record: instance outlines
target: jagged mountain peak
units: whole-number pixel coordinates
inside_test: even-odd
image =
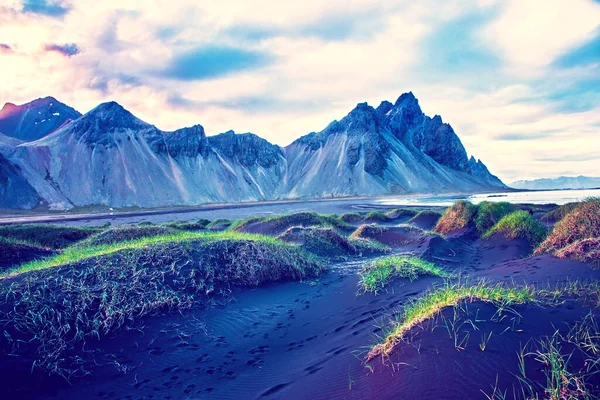
[[[0,116],[3,116],[13,112],[19,108],[20,107],[15,104],[10,102],[6,102],[0,111]]]
[[[110,126],[114,128],[135,128],[143,126],[152,126],[136,117],[122,106],[113,100],[99,105],[83,116],[86,118],[93,118],[105,122],[110,123]]]
[[[394,105],[390,102],[386,100],[383,100],[377,108],[376,111],[379,117],[379,118],[383,118],[393,109]]]
[[[401,94],[395,103],[395,106],[411,105],[412,106],[419,106],[418,101],[418,100],[410,90],[409,92]]]
[[[66,121],[73,120],[78,118],[82,115],[72,108],[62,103],[51,96],[46,96],[21,105],[16,105],[13,103],[6,103],[0,112],[0,131],[9,136],[25,141],[33,141],[48,135],[64,125]]]
[[[27,143],[17,143],[1,138],[7,159],[22,171],[22,176],[45,201],[56,206],[103,204],[113,206],[138,205],[144,207],[218,202],[405,193],[423,193],[492,190],[506,187],[480,161],[469,157],[453,129],[438,116],[431,118],[424,115],[415,96],[410,92],[400,96],[395,103],[384,101],[376,108],[366,103],[360,103],[339,121],[334,121],[321,131],[301,137],[283,149],[252,133],[237,133],[232,130],[208,137],[202,125],[196,125],[169,132],[165,132],[139,119],[116,102],[102,103],[83,116],[63,120],[63,126],[47,138]],[[44,107],[38,106],[23,114],[23,107],[7,105],[5,109],[19,109],[20,121],[39,121],[32,118],[34,113],[42,118],[61,104],[53,100],[46,100]],[[29,205],[33,204],[36,194],[32,192]]]
[[[283,149],[252,133],[247,133],[237,134],[232,130],[216,135],[208,137],[208,141],[213,148],[220,154],[229,158],[236,158],[243,166],[250,166],[257,164],[265,168],[269,168],[277,164],[284,155]]]

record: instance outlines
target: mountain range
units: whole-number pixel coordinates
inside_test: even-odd
[[[593,177],[579,176],[573,177],[561,176],[556,178],[546,178],[531,180],[522,180],[513,182],[508,186],[518,189],[541,190],[570,189],[585,189],[600,188],[600,177]]]
[[[413,193],[472,192],[497,190],[507,188],[480,160],[470,157],[452,127],[436,115],[432,118],[424,115],[415,96],[411,92],[401,95],[395,103],[384,101],[376,108],[362,102],[341,120],[330,123],[324,130],[303,136],[284,148],[277,146],[251,133],[237,134],[232,131],[208,137],[201,125],[166,132],[139,119],[115,102],[102,103],[84,115],[51,97],[41,99],[19,106],[7,103],[0,113],[0,208],[30,208],[41,206],[58,209],[92,205],[153,207],[221,202],[231,202]]]

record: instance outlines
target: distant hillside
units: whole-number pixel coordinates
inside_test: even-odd
[[[600,187],[600,177],[587,177],[583,176],[571,177],[562,176],[555,178],[545,178],[533,180],[521,180],[510,183],[509,186],[518,189],[541,190],[566,189],[583,189],[596,188]]]

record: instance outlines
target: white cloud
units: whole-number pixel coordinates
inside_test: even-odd
[[[468,152],[483,160],[494,173],[507,180],[554,175],[566,170],[595,174],[598,161],[550,163],[549,154],[576,155],[583,148],[600,151],[594,137],[600,126],[599,108],[577,113],[561,113],[554,108],[548,93],[580,79],[593,77],[594,71],[582,67],[560,72],[550,65],[556,57],[591,37],[600,20],[600,4],[582,0],[544,2],[483,0],[377,2],[368,0],[335,1],[307,0],[301,2],[220,0],[179,0],[175,8],[171,0],[72,1],[72,10],[62,18],[19,13],[20,5],[13,1],[0,5],[0,41],[16,51],[2,54],[2,88],[0,102],[24,102],[50,94],[85,113],[101,101],[116,100],[144,120],[168,130],[200,123],[212,134],[228,130],[251,131],[283,146],[301,135],[324,128],[331,120],[343,117],[359,102],[366,101],[375,106],[383,99],[393,101],[403,92],[413,90],[427,115],[439,114],[456,129]],[[424,66],[420,57],[426,38],[442,24],[475,12],[495,12],[500,14],[480,31],[483,44],[501,57],[502,65],[491,73],[495,80],[487,83],[467,70],[432,83],[420,70],[439,70],[434,57]],[[207,80],[188,81],[165,78],[156,73],[175,55],[198,46],[216,43],[272,54],[275,61],[263,68]],[[334,40],[324,35],[304,33],[314,23],[326,24],[344,19],[364,23],[365,17],[376,21],[358,34],[341,35]],[[225,33],[232,27],[268,28],[282,33],[239,42]],[[42,51],[46,43],[76,43],[83,52],[70,58]],[[539,138],[551,131],[553,135],[535,140],[499,140],[504,135],[528,135]]]
[[[542,2],[523,0],[507,0],[504,11],[498,19],[486,27],[483,34],[487,39],[497,44],[503,52],[511,69],[520,74],[537,74],[537,68],[544,67],[569,48],[589,38],[599,25],[600,17],[600,4],[587,0],[546,0]]]

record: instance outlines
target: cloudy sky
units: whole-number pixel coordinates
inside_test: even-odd
[[[481,159],[504,181],[562,175],[600,175],[600,0],[426,0],[414,1],[334,0],[304,0],[297,2],[263,0],[0,0],[0,102],[23,103],[49,94],[84,113],[103,101],[115,100],[141,118],[165,130],[201,123],[210,135],[225,131],[252,132],[283,146],[304,134],[323,129],[331,120],[343,118],[359,101],[377,106],[384,99],[394,101],[402,92],[413,91],[426,115],[440,114],[456,131],[470,154]]]

